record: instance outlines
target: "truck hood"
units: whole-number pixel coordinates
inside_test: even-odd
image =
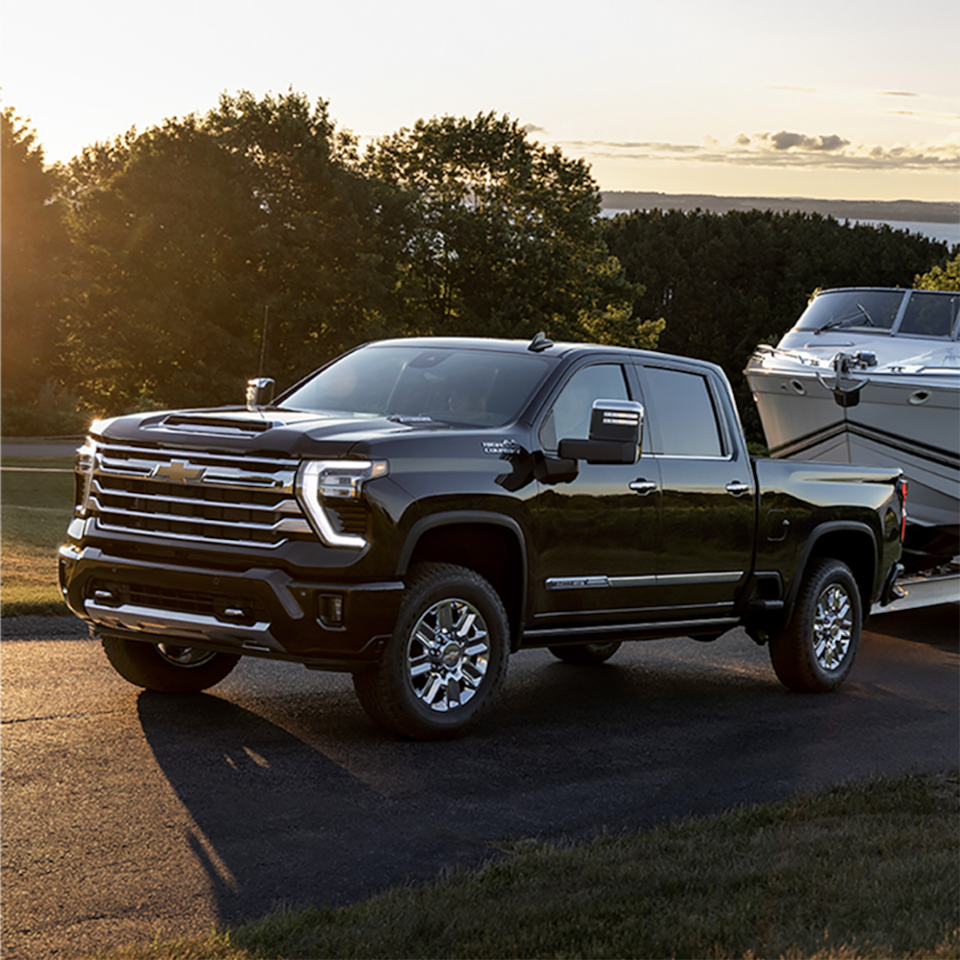
[[[356,415],[327,415],[315,412],[264,408],[254,411],[238,406],[193,410],[154,412],[124,416],[96,423],[91,430],[93,435],[108,441],[153,445],[170,448],[236,452],[248,455],[281,456],[341,456],[347,454],[360,442],[365,446],[378,440],[387,440],[425,432],[462,432],[444,423],[400,422],[390,419]]]

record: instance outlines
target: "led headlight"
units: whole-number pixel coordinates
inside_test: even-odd
[[[387,475],[388,465],[386,461],[354,461],[348,460],[312,461],[301,463],[297,478],[297,497],[315,532],[326,545],[340,547],[361,548],[366,545],[366,538],[353,534],[344,534],[336,531],[324,507],[325,500],[333,502],[361,498],[363,482]]]
[[[79,517],[86,517],[91,492],[93,476],[96,465],[98,448],[96,441],[88,436],[83,446],[77,449],[75,464],[75,477],[76,481],[75,502],[75,515]]]

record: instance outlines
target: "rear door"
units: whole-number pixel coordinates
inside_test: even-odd
[[[661,547],[656,564],[658,605],[667,608],[671,620],[721,616],[731,613],[738,593],[752,569],[755,522],[755,482],[726,382],[702,367],[665,361],[661,363],[646,363],[638,367],[644,395],[646,412],[645,451],[658,464],[661,489]]]

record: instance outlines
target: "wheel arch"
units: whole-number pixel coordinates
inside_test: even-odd
[[[806,542],[787,599],[787,609],[792,613],[805,574],[811,561],[820,558],[831,558],[839,560],[850,568],[858,587],[865,620],[871,606],[878,564],[877,536],[868,524],[856,521],[835,521],[823,524],[815,529]]]
[[[511,636],[511,652],[518,648],[523,629],[527,595],[527,558],[524,535],[520,524],[511,517],[484,511],[448,511],[421,518],[412,526],[398,560],[397,574],[403,578],[413,564],[421,562],[445,562],[467,567],[484,577],[499,594],[509,619]]]

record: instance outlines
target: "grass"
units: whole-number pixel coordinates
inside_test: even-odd
[[[958,858],[959,776],[952,774],[846,784],[818,796],[735,810],[712,818],[683,821],[644,833],[604,837],[580,846],[558,846],[525,841],[503,846],[500,856],[478,870],[455,870],[432,886],[397,888],[366,902],[341,909],[282,910],[254,922],[199,938],[122,947],[97,956],[117,960],[419,957],[531,958],[682,957],[723,958],[956,958],[960,953],[960,862]]]
[[[4,457],[0,487],[0,566],[2,570],[2,594],[0,598],[0,616],[68,614],[68,610],[62,601],[57,580],[57,548],[63,542],[66,528],[72,514],[74,482],[72,475],[73,458],[58,457]]]

